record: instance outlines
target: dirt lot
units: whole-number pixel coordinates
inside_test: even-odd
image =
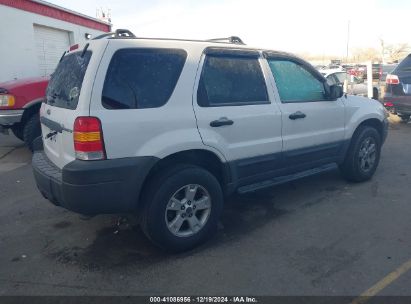
[[[350,184],[341,179],[337,171],[287,184],[245,196],[232,198],[227,204],[217,236],[196,250],[181,255],[165,255],[147,241],[132,218],[113,216],[82,217],[52,205],[42,198],[34,184],[30,163],[30,154],[19,141],[9,136],[0,136],[0,295],[159,295],[164,294],[181,295],[214,294],[247,295],[359,295],[379,281],[384,288],[377,290],[379,295],[411,295],[411,271],[403,267],[411,258],[411,124],[393,124],[382,154],[380,166],[374,178],[369,182],[361,184]],[[398,268],[402,275],[391,281],[386,276]]]

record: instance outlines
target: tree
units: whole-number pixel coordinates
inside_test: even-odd
[[[381,56],[377,49],[373,48],[357,48],[352,51],[352,57],[353,61],[358,62],[371,61],[369,60],[375,61],[379,61]]]
[[[403,59],[411,51],[411,47],[406,43],[401,43],[399,44],[392,44],[385,46],[384,50],[385,52],[384,56],[385,55],[388,59],[388,61],[392,62],[396,62],[399,60]]]

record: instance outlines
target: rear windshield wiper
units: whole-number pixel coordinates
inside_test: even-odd
[[[64,57],[67,52],[68,51],[64,51],[59,61],[59,64],[63,59]]]
[[[89,46],[89,43],[87,43],[84,48],[82,52],[80,57],[83,58]]]

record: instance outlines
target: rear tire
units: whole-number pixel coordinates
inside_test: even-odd
[[[33,142],[37,137],[41,136],[41,130],[39,113],[36,113],[29,117],[29,118],[24,126],[23,135],[24,142],[31,151],[33,150]]]
[[[15,125],[10,128],[15,136],[16,137],[21,140],[24,141],[24,125],[18,124]]]
[[[218,222],[223,206],[223,195],[221,187],[217,179],[209,172],[203,168],[191,165],[177,165],[159,173],[151,179],[143,196],[143,202],[144,206],[141,223],[142,228],[147,237],[155,244],[166,251],[179,252],[188,250],[202,243],[210,237],[216,230]]]
[[[368,126],[360,126],[353,135],[351,143],[343,164],[340,165],[341,174],[349,181],[354,182],[362,182],[370,179],[374,174],[377,168],[380,159],[381,143],[381,136],[375,128]]]
[[[373,88],[373,99],[375,100],[379,100],[379,92],[377,88]]]

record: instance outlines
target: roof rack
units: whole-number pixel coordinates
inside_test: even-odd
[[[105,38],[136,38],[136,36],[130,31],[126,29],[118,29],[114,32],[109,32],[98,36],[92,39],[93,40],[97,40]]]
[[[92,39],[93,40],[97,40],[106,38],[109,39],[114,39],[133,38],[137,38],[130,30],[124,29],[118,29],[114,32],[109,32],[98,36]],[[217,38],[205,40],[205,41],[212,42],[218,42],[236,44],[241,45],[245,45],[245,44],[242,40],[242,39],[237,36],[229,36],[231,37],[221,38]],[[174,39],[169,39],[172,40]]]
[[[209,39],[205,41],[216,42],[224,42],[228,43],[237,44],[245,45],[245,44],[242,40],[242,39],[237,36],[232,36],[224,38],[219,38]]]

